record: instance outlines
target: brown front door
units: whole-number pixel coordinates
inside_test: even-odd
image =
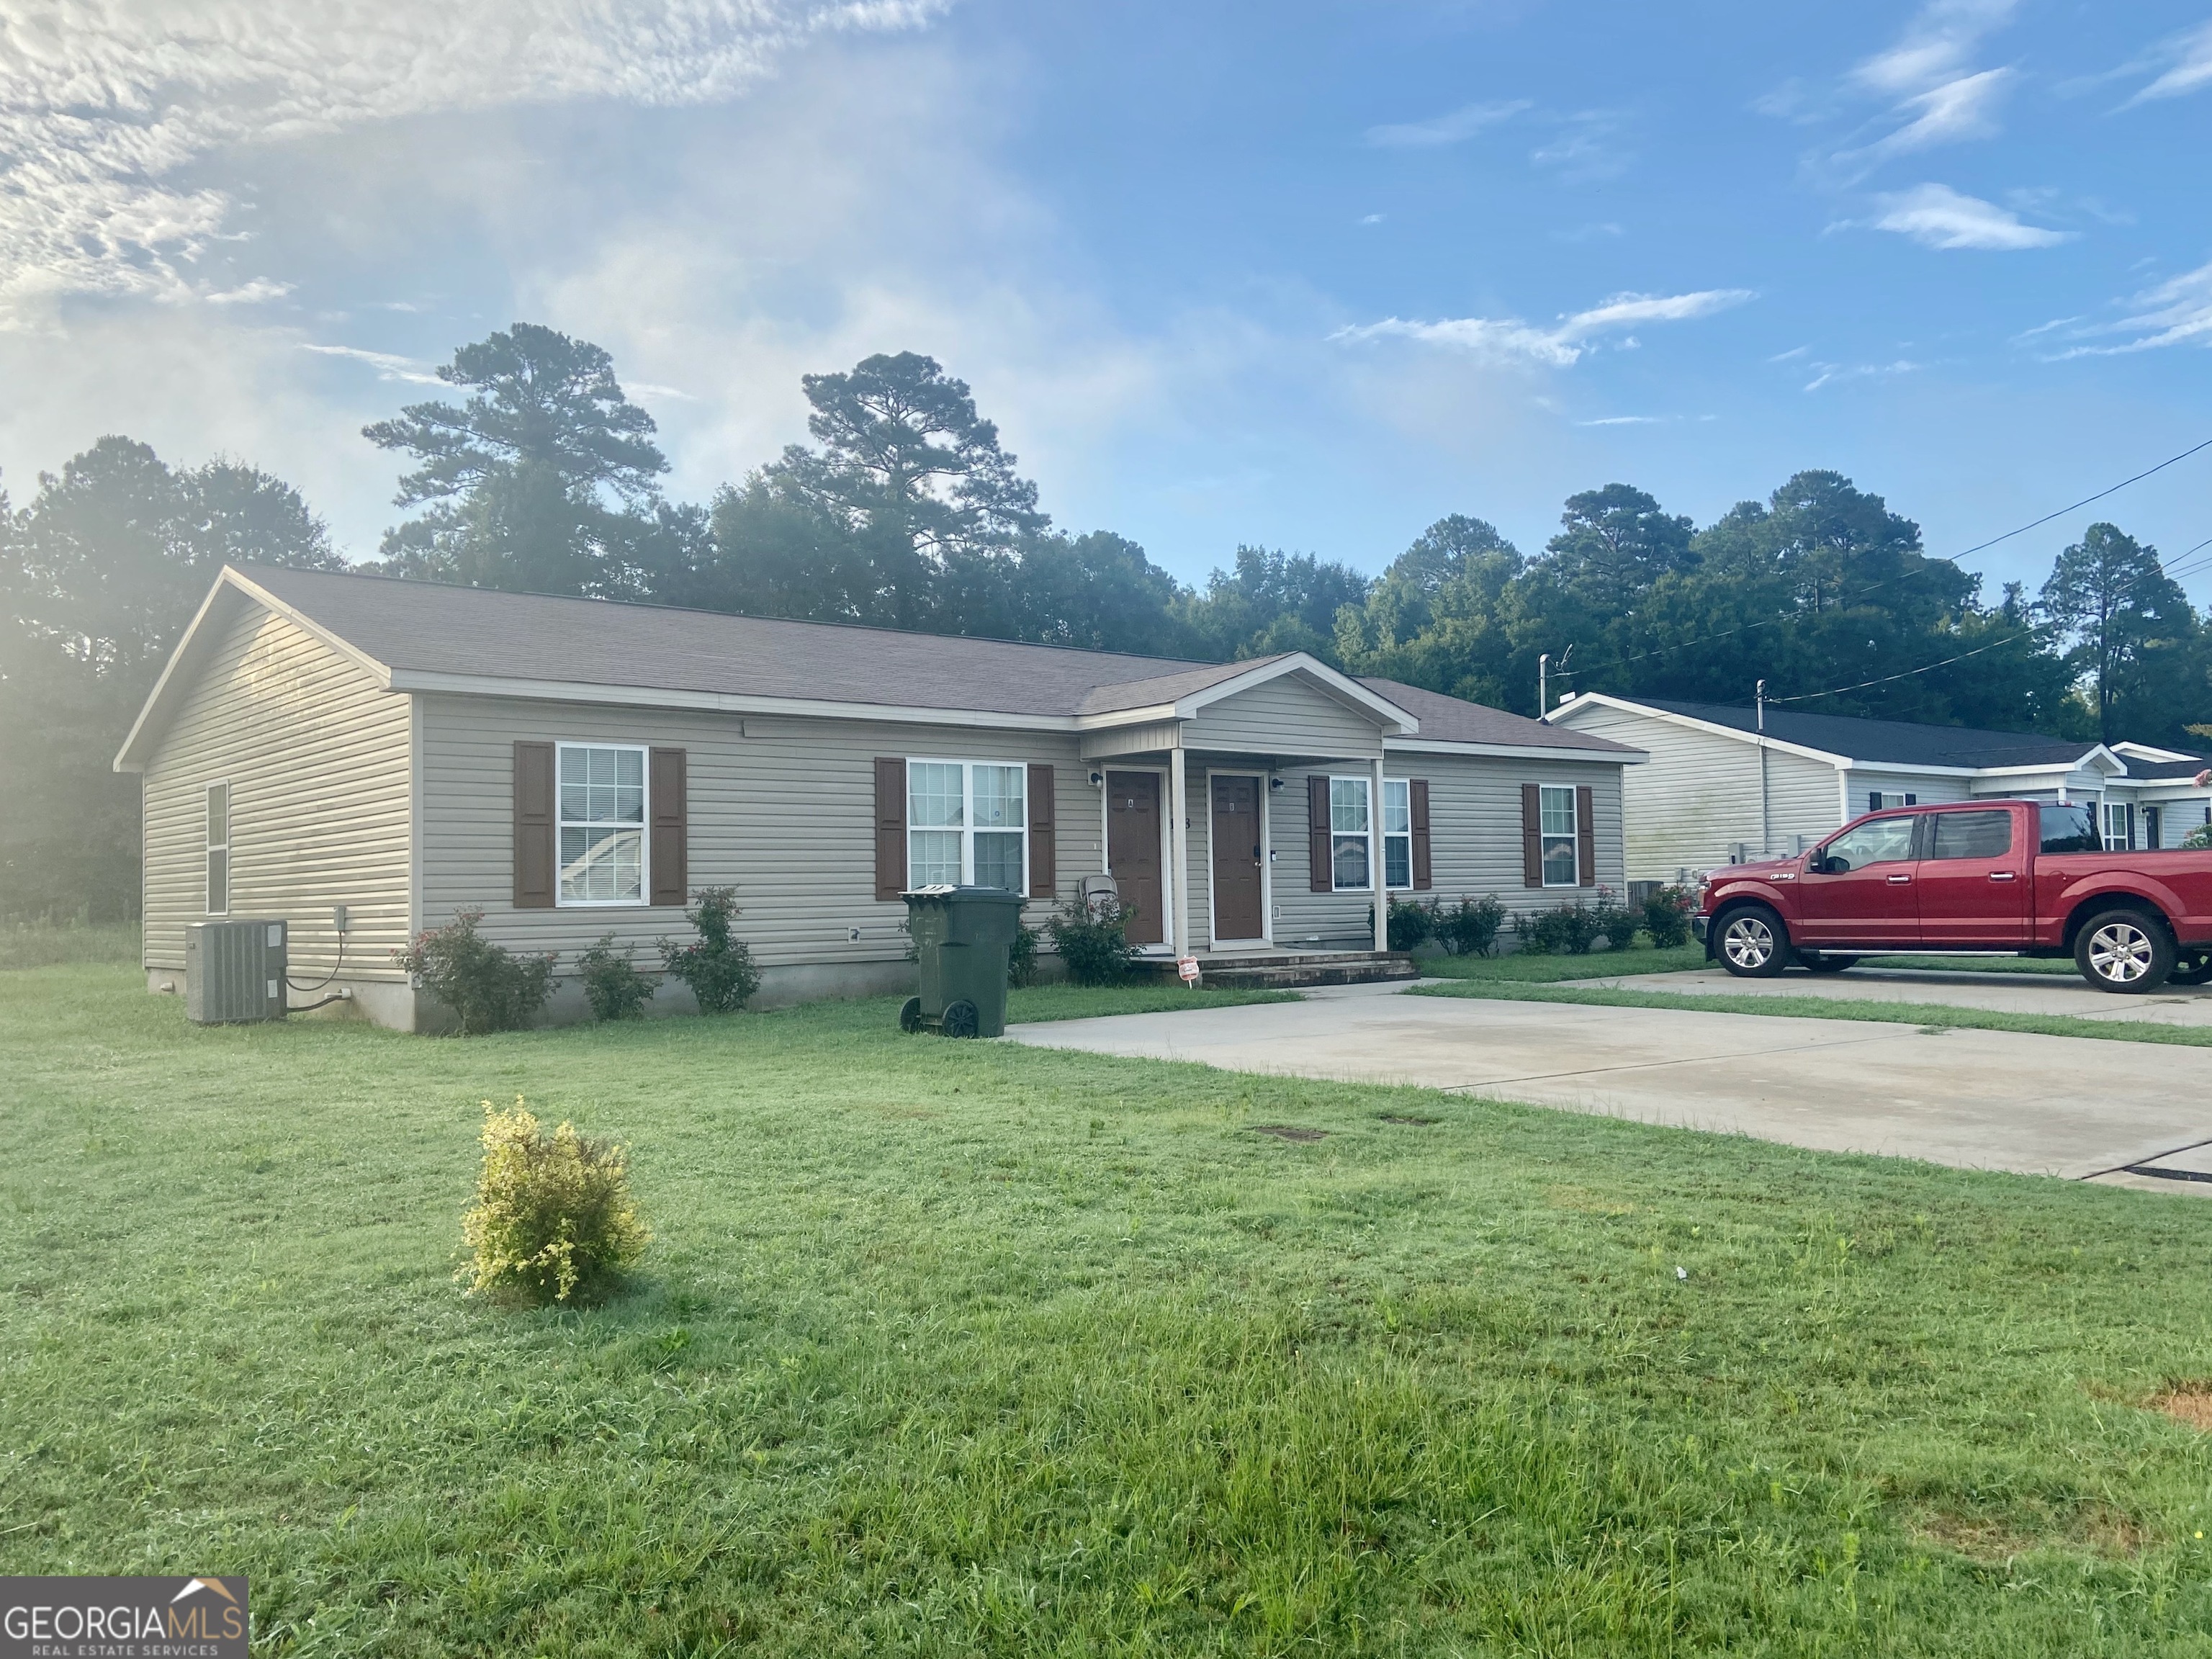
[[[1260,823],[1260,781],[1253,776],[1214,776],[1211,781],[1214,935],[1218,940],[1258,940],[1264,933],[1262,868],[1265,856]]]
[[[1158,945],[1164,942],[1164,912],[1162,887],[1160,775],[1149,771],[1108,771],[1104,776],[1108,800],[1107,848],[1109,870],[1117,885],[1122,904],[1133,911],[1127,919],[1127,937],[1132,945]]]

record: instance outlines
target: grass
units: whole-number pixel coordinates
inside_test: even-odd
[[[1865,1000],[1809,994],[1680,994],[1663,990],[1551,985],[1495,986],[1472,983],[1413,988],[1408,994],[1643,1008],[1681,1009],[1720,1013],[1902,1024],[1923,1028],[1975,1029],[2178,1046],[2212,1047],[2212,1026],[2171,1025],[2141,1020],[2111,1020],[2013,1012],[1904,1000]]]
[[[2212,1636],[2212,1439],[2149,1407],[2173,1384],[2212,1376],[2212,1264],[2195,1200],[1782,1147],[1445,1096],[896,1034],[888,1002],[447,1041],[319,1021],[198,1030],[113,966],[0,975],[0,1567],[11,1573],[236,1571],[252,1577],[258,1655],[1693,1654],[2204,1655]],[[450,1277],[483,1100],[520,1094],[544,1115],[626,1140],[656,1243],[629,1292],[583,1312],[515,1312],[463,1301]],[[1273,1124],[1327,1131],[1310,1145],[1253,1132]]]
[[[1251,990],[1147,984],[1091,988],[1060,983],[1009,991],[1008,1024],[1077,1019],[1109,1015],[1143,1013],[1300,1000],[1294,991]]]
[[[141,959],[141,931],[138,922],[58,926],[47,923],[0,923],[0,970],[37,969],[77,963],[137,964]]]
[[[1620,975],[1692,970],[1707,966],[1702,945],[1692,944],[1664,951],[1643,946],[1625,951],[1559,956],[1521,951],[1498,957],[1422,957],[1419,964],[1425,975],[1481,983],[1539,983]]]

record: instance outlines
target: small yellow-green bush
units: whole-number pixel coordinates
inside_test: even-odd
[[[475,1294],[506,1291],[533,1300],[564,1303],[640,1259],[650,1237],[629,1194],[625,1149],[613,1143],[582,1137],[564,1120],[549,1139],[519,1095],[512,1110],[502,1112],[484,1101],[483,1160],[475,1206],[464,1216],[464,1239],[474,1260],[459,1272]]]

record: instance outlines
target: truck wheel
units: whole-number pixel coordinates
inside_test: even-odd
[[[2075,952],[2079,971],[2094,988],[2119,994],[2142,994],[2154,991],[2166,981],[2175,964],[2176,948],[2163,922],[2150,914],[2136,909],[2118,909],[2096,915],[2083,925],[2077,936]]]
[[[1780,975],[1790,955],[1786,932],[1777,913],[1764,905],[1747,905],[1728,913],[1720,927],[1717,956],[1723,968],[1733,975],[1741,977],[1771,977]]]
[[[1797,952],[1798,962],[1809,971],[1817,974],[1837,974],[1855,967],[1859,960],[1856,957],[1820,953],[1811,954]]]

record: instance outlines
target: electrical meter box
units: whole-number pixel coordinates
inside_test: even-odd
[[[282,1018],[287,1012],[288,926],[283,920],[239,920],[190,924],[186,929],[185,1001],[187,1018],[199,1024],[238,1023]]]

